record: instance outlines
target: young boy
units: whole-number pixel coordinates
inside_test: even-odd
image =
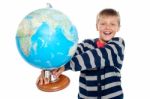
[[[117,31],[118,33],[120,26],[120,18],[119,14],[116,10],[112,9],[105,9],[98,13],[96,21],[96,27],[100,37],[93,40],[89,39],[84,40],[82,43],[78,44],[78,46],[75,55],[73,56],[71,61],[69,62],[64,66],[58,69],[53,71],[53,73],[57,78],[63,71],[70,70],[77,71],[81,71],[79,82],[80,80],[78,99],[123,99],[123,94],[121,86],[121,78],[120,71],[121,69],[124,56],[124,51],[125,45],[123,39],[119,37],[114,37]],[[39,79],[42,85],[44,83],[42,78]]]

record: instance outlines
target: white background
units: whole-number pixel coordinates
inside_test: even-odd
[[[33,67],[24,61],[18,52],[15,39],[17,29],[18,25],[23,18],[30,12],[36,9],[42,8],[46,7],[47,2],[51,3],[54,8],[61,11],[67,15],[70,19],[76,26],[78,30],[79,42],[86,38],[92,38],[99,37],[95,27],[96,14],[104,8],[113,8],[119,11],[121,16],[121,28],[117,35],[123,37],[125,41],[126,45],[125,54],[125,59],[123,65],[122,72],[121,70],[122,78],[122,82],[123,90],[125,95],[125,99],[150,99],[150,93],[149,95],[150,85],[150,62],[149,64],[150,50],[149,38],[150,30],[149,32],[150,26],[150,10],[149,0],[4,0],[0,4],[0,68],[0,99],[57,99],[61,98],[66,99],[77,99],[78,87],[78,80],[79,72],[68,71],[63,74],[67,75],[70,78],[71,82],[68,87],[61,91],[51,93],[43,92],[37,89],[35,84],[36,80],[39,75],[41,70]]]

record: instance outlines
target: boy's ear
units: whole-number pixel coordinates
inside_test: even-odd
[[[117,30],[117,33],[120,29],[120,25]]]

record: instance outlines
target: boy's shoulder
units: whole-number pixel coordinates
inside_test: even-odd
[[[93,38],[95,39],[84,39],[83,42],[86,43],[93,43],[97,40],[99,39],[97,38]]]
[[[124,39],[121,37],[114,37],[109,41],[107,42],[115,41],[124,42]],[[94,42],[98,40],[98,38],[93,38],[95,39],[84,39],[83,42],[85,43]]]
[[[107,45],[109,43],[113,43],[120,44],[124,46],[125,46],[125,43],[123,38],[121,37],[113,37],[112,39],[107,42]],[[84,44],[87,43],[91,45],[94,45],[95,43],[99,38],[95,38],[93,39],[84,39],[83,42]]]
[[[123,38],[121,37],[113,37],[109,42],[108,40],[108,44],[110,42],[115,42],[118,43],[116,42],[123,44],[123,46],[125,46],[125,42]]]
[[[121,37],[114,37],[110,40],[120,41],[124,41],[125,40]]]

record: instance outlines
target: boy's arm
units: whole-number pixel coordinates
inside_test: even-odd
[[[74,55],[75,56],[84,52],[84,44],[83,43],[79,43],[77,46],[77,49]]]
[[[122,63],[124,56],[124,46],[125,48],[124,40],[122,38],[116,37],[114,38],[107,43],[104,48],[97,48],[90,50],[87,51],[77,55],[72,58],[72,60],[65,65],[65,70],[71,69],[71,70],[75,71],[79,71],[86,70],[94,68],[102,68],[106,66],[114,66],[119,69],[121,69],[122,65]]]
[[[83,53],[87,50],[93,49],[94,48],[90,45],[94,43],[93,42],[92,40],[87,40],[89,39],[85,40],[77,45],[77,49],[74,56],[78,55]]]

